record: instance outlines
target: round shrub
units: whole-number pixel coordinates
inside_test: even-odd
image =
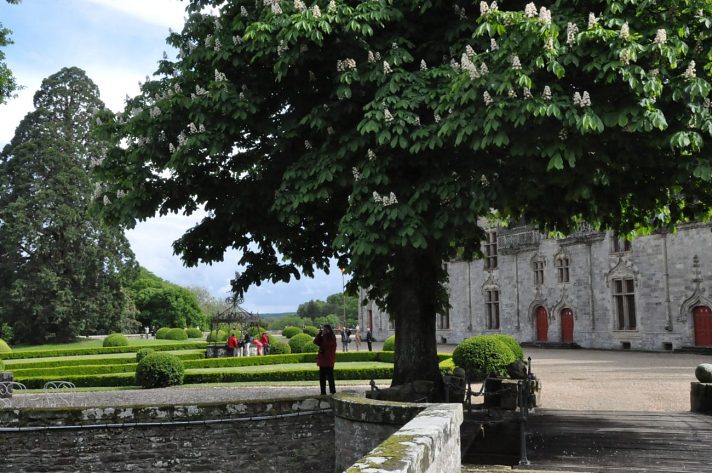
[[[141,348],[136,354],[136,362],[139,363],[147,356],[150,354],[155,352],[155,350],[151,348]]]
[[[254,338],[256,338],[260,336],[262,332],[265,332],[265,329],[261,327],[248,327],[247,332]]]
[[[524,354],[522,349],[518,341],[512,335],[496,334],[492,335],[492,337],[499,339],[509,346],[512,351],[513,355],[515,356],[516,360],[524,360]]]
[[[439,369],[441,373],[443,376],[448,375],[452,375],[454,371],[455,367],[455,364],[452,358],[447,358],[439,363]]]
[[[187,335],[188,338],[202,338],[203,334],[203,332],[198,328],[187,328],[185,331]]]
[[[288,343],[279,341],[271,341],[270,344],[269,354],[275,354],[273,355],[282,354],[290,354],[292,351],[290,346]]]
[[[385,351],[395,351],[395,335],[388,337],[384,342],[382,350]]]
[[[184,328],[172,328],[167,331],[165,335],[165,339],[170,340],[187,340],[188,336]]]
[[[162,352],[155,352],[149,354],[138,363],[136,370],[136,380],[137,384],[145,388],[156,388],[182,384],[185,370],[183,362],[177,356]]]
[[[292,326],[288,326],[283,329],[282,334],[285,337],[290,339],[294,336],[302,333],[302,329],[301,328]]]
[[[155,338],[158,339],[166,339],[166,335],[171,329],[168,327],[161,327],[156,331]]]
[[[301,350],[302,353],[317,353],[320,347],[312,342],[314,341],[310,341],[302,345]]]
[[[506,376],[506,366],[517,360],[508,344],[496,336],[488,335],[482,335],[469,338],[458,344],[453,353],[453,359],[456,365],[465,369],[469,376],[473,379],[482,379],[491,374],[499,376]]]
[[[0,353],[8,353],[12,351],[11,347],[7,344],[4,340],[0,339]]]
[[[313,337],[310,336],[304,333],[300,333],[295,335],[290,339],[288,343],[291,348],[292,353],[302,353],[302,348],[308,343],[313,341]]]
[[[228,333],[222,330],[216,330],[218,331],[212,330],[208,335],[206,339],[208,343],[221,343],[226,341],[228,337]]]
[[[118,333],[112,333],[105,338],[103,342],[103,347],[111,347],[128,346],[129,342],[127,338],[122,334]]]
[[[314,337],[318,334],[319,330],[317,327],[313,326],[307,326],[303,328],[303,333],[305,333],[313,337]]]

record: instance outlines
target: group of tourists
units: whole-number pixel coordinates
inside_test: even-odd
[[[254,344],[257,355],[264,355],[268,354],[269,348],[269,335],[265,332],[261,333],[260,337],[254,337],[248,332],[246,332],[242,340],[238,340],[234,333],[231,333],[227,340],[226,345],[227,351],[229,356],[249,356],[251,348]]]
[[[341,340],[343,352],[349,352],[349,345],[353,339],[356,351],[360,350],[362,339],[360,331],[360,328],[357,324],[353,331],[346,327],[342,327],[339,333]],[[368,351],[372,351],[372,342],[374,341],[370,327],[369,329],[368,327],[365,340],[368,347]]]

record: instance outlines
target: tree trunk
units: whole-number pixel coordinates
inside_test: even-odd
[[[392,386],[400,385],[418,380],[434,381],[437,393],[442,394],[442,377],[438,367],[437,350],[435,331],[436,327],[436,315],[438,304],[438,295],[441,291],[441,278],[445,277],[441,261],[434,261],[425,253],[403,255],[394,269],[398,275],[398,280],[389,296],[391,316],[395,321],[396,345]]]

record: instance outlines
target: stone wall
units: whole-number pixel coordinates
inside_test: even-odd
[[[0,459],[3,471],[24,472],[126,471],[245,472],[263,472],[320,473],[333,471],[334,423],[330,405],[325,399],[300,398],[293,400],[258,401],[233,404],[206,404],[182,406],[104,408],[27,409],[17,410],[0,409]]]

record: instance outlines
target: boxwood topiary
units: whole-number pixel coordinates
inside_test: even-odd
[[[145,388],[156,388],[182,384],[184,377],[185,370],[183,362],[176,356],[171,354],[159,352],[155,352],[149,354],[139,362],[136,368],[136,383]]]
[[[500,334],[494,334],[490,335],[497,338],[501,340],[509,346],[517,361],[518,360],[523,360],[524,356],[523,351],[518,341],[514,337],[510,335]]]
[[[151,348],[144,348],[139,350],[136,354],[136,363],[138,363],[144,358],[150,354],[155,352],[155,350]]]
[[[307,326],[303,328],[303,333],[305,333],[313,337],[314,337],[318,334],[319,330],[317,327],[313,326]]]
[[[0,360],[0,372],[3,371],[4,371],[4,362],[1,358]]]
[[[310,341],[302,345],[301,350],[302,353],[317,353],[320,347],[312,342],[314,341]]]
[[[302,353],[302,350],[305,345],[313,341],[313,337],[304,333],[300,333],[293,336],[289,341],[289,345],[291,348],[292,353]]]
[[[187,328],[185,331],[189,339],[190,338],[202,338],[203,334],[203,332],[198,328]]]
[[[288,326],[283,329],[282,334],[285,337],[290,339],[294,336],[302,333],[302,329],[301,328],[292,326]]]
[[[463,368],[473,380],[480,380],[491,374],[499,376],[506,376],[506,367],[516,359],[508,343],[495,336],[489,335],[482,335],[469,338],[458,344],[453,352],[453,359],[456,365]]]
[[[0,339],[0,353],[8,353],[12,351],[11,347],[7,344],[4,340]]]
[[[167,331],[165,335],[165,339],[170,340],[187,340],[188,336],[184,328],[172,328]]]
[[[287,343],[279,341],[270,342],[269,354],[272,355],[288,354],[292,353],[291,346]]]
[[[395,351],[395,335],[388,337],[384,342],[382,350],[385,351]]]
[[[112,333],[105,338],[103,342],[103,347],[109,347],[128,346],[129,342],[127,338],[122,334],[118,333]]]
[[[169,327],[162,327],[157,330],[155,335],[156,339],[166,339],[166,335],[170,329]]]
[[[227,340],[228,336],[227,332],[226,332],[222,330],[216,330],[218,331],[212,330],[208,335],[206,340],[210,343],[219,343],[224,342]]]

